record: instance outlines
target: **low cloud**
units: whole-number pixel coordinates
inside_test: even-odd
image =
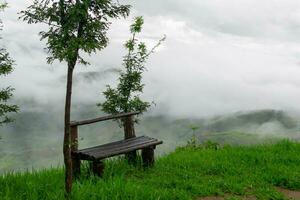
[[[111,68],[120,70],[124,53],[123,44],[129,36],[128,28],[134,15],[145,15],[145,26],[141,37],[149,46],[153,46],[157,40],[166,34],[167,39],[156,53],[152,55],[147,65],[148,70],[145,74],[144,81],[146,85],[144,97],[150,101],[154,100],[157,106],[152,109],[153,114],[165,114],[175,116],[194,116],[198,117],[238,111],[271,108],[276,109],[299,110],[300,86],[299,34],[300,26],[300,2],[290,0],[284,1],[258,1],[248,0],[238,1],[232,0],[224,2],[219,0],[211,0],[199,1],[195,0],[181,1],[167,0],[163,1],[156,0],[152,1],[125,1],[133,4],[133,13],[129,19],[114,22],[109,33],[111,42],[108,48],[90,58],[91,66],[85,67],[77,66],[75,77],[86,73],[97,72],[101,78],[86,82],[80,81],[74,87],[74,103],[97,104],[102,98],[101,93],[104,89],[106,84],[115,84],[117,77],[115,73],[101,77],[100,74]],[[2,41],[16,61],[15,73],[4,79],[4,84],[12,84],[16,89],[15,98],[32,98],[39,102],[56,104],[64,101],[65,84],[63,80],[66,72],[65,63],[55,63],[51,66],[47,65],[45,60],[47,55],[44,49],[45,43],[40,41],[37,34],[45,26],[35,25],[29,25],[17,20],[17,12],[23,9],[30,1],[24,3],[16,2],[10,2],[10,8],[1,16],[5,24]]]

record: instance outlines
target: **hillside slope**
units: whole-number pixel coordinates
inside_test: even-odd
[[[224,197],[227,199],[242,199],[249,196],[253,199],[269,199],[276,200],[285,199],[284,195],[276,189],[277,187],[300,191],[300,144],[287,141],[283,141],[276,144],[262,145],[246,147],[234,147],[230,146],[220,147],[213,143],[209,143],[199,146],[190,146],[178,149],[174,152],[158,159],[154,168],[144,170],[139,167],[128,166],[123,160],[106,161],[106,168],[104,178],[90,177],[85,172],[79,181],[74,184],[73,199],[84,200],[84,199],[95,200],[121,199],[132,200],[158,199],[163,200],[170,200],[201,199],[202,197],[215,196]],[[0,177],[0,195],[2,200],[37,200],[41,199],[48,200],[63,199],[63,173],[61,169],[53,169],[33,173],[13,174],[8,174]]]

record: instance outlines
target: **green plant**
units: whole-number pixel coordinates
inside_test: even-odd
[[[47,49],[50,55],[47,59],[48,63],[51,63],[55,60],[67,62],[67,78],[66,95],[65,108],[64,131],[63,151],[65,167],[65,188],[67,193],[71,193],[72,183],[72,172],[70,127],[71,101],[72,94],[73,74],[75,66],[79,63],[86,65],[89,64],[81,55],[81,53],[85,53],[90,54],[100,50],[106,47],[108,43],[108,39],[106,35],[111,23],[110,20],[114,18],[127,17],[129,14],[129,10],[130,6],[126,5],[121,5],[117,2],[110,0],[34,0],[33,4],[25,10],[21,12],[21,18],[30,24],[35,23],[42,23],[49,26],[48,31],[40,31],[41,39],[47,39]]]
[[[187,142],[187,147],[196,148],[198,145],[198,140],[196,136],[194,134]]]
[[[200,145],[204,148],[207,149],[217,150],[221,148],[221,145],[219,143],[209,140],[205,141]]]
[[[104,112],[112,114],[120,113],[125,112],[129,112],[138,111],[142,113],[146,111],[150,107],[150,103],[142,100],[139,94],[143,93],[144,85],[142,82],[142,77],[143,73],[146,69],[145,64],[150,55],[154,52],[156,48],[160,46],[165,39],[164,37],[150,50],[148,50],[145,43],[138,40],[136,36],[141,32],[144,21],[142,17],[136,17],[133,24],[130,27],[130,31],[132,36],[124,45],[127,51],[127,55],[124,56],[123,61],[123,65],[125,69],[120,73],[119,81],[117,87],[113,88],[108,85],[106,91],[103,92],[106,100],[102,103],[97,104]]]

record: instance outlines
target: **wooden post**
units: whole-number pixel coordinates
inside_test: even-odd
[[[150,147],[142,149],[142,156],[143,166],[146,167],[150,167],[154,165],[154,152],[155,146],[151,146],[153,147]]]
[[[136,137],[135,132],[134,125],[134,121],[133,116],[127,116],[129,117],[125,117],[123,120],[124,130],[124,135],[125,133],[124,138],[127,139],[128,139]]]
[[[71,152],[77,151],[78,149],[78,126],[71,126]],[[81,164],[79,159],[75,158],[72,155],[72,166],[73,176],[76,178],[78,178],[80,174],[80,164]]]
[[[129,116],[124,118],[123,117],[124,133],[124,138],[127,139],[133,138],[136,137],[135,133],[134,124],[134,120],[133,116]],[[125,156],[129,163],[136,163],[137,153],[136,151],[132,151],[134,152],[127,153]]]
[[[90,168],[94,175],[97,176],[102,177],[104,173],[104,165],[103,161],[99,160],[101,161],[94,161],[90,163]]]

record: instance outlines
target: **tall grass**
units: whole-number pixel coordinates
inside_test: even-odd
[[[89,175],[87,169],[84,168],[81,178],[75,182],[72,195],[72,199],[89,200],[139,199],[143,200],[148,199],[181,199],[196,199],[200,197],[216,195],[223,196],[234,199],[240,199],[244,196],[249,195],[253,195],[260,199],[284,199],[283,195],[276,190],[275,186],[297,190],[300,190],[300,144],[289,141],[283,141],[276,144],[270,144],[245,147],[236,147],[228,146],[220,147],[213,144],[205,145],[190,145],[187,147],[179,148],[174,152],[158,159],[154,167],[148,169],[144,169],[139,165],[135,166],[129,165],[122,159],[106,161],[106,170],[103,178],[94,177]],[[29,173],[16,173],[6,174],[0,177],[0,199],[7,200],[44,200],[63,199],[63,169],[48,169]]]

